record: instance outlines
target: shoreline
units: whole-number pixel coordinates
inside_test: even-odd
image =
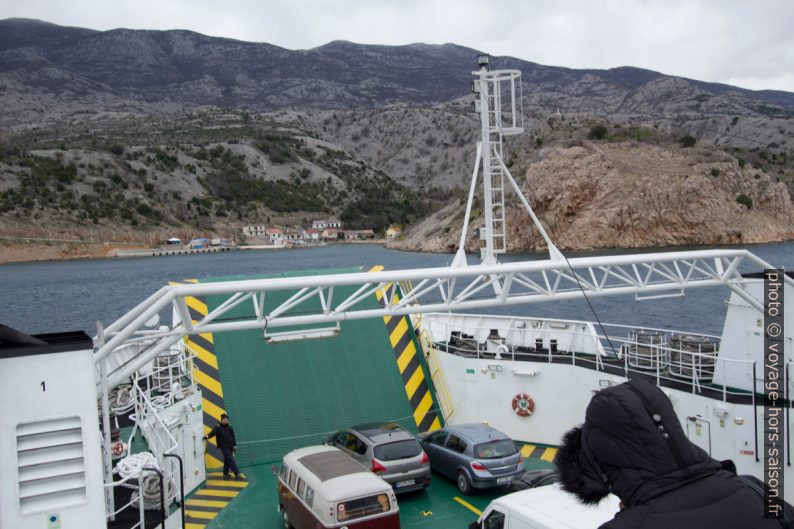
[[[221,251],[214,251],[179,253],[163,250],[164,255],[135,255],[119,256],[114,254],[119,250],[132,250],[132,244],[85,241],[65,241],[57,243],[35,243],[27,242],[18,245],[25,246],[25,251],[19,251],[18,255],[34,250],[31,246],[42,246],[51,250],[59,251],[56,247],[71,243],[83,247],[97,246],[92,252],[69,255],[58,255],[54,257],[37,259],[22,259],[6,258],[10,255],[7,241],[0,240],[0,265],[46,263],[61,261],[69,261],[111,259],[129,260],[144,257],[166,257],[195,255],[209,253],[225,253],[232,250],[249,251],[275,251],[309,249],[345,245],[370,245],[381,246],[388,250],[410,253],[421,253],[454,255],[455,252],[403,249],[389,244],[389,239],[372,239],[370,240],[356,240],[318,244],[293,245],[280,247],[265,245],[259,245],[228,247]],[[765,245],[794,243],[794,239],[789,240],[736,244],[690,245],[673,245],[621,248],[622,247],[566,249],[565,254],[591,254],[595,252],[610,254],[617,252],[642,253],[672,251],[679,248],[706,249],[749,247]],[[547,252],[543,250],[523,250],[510,252],[506,255],[521,255],[544,256]],[[140,251],[160,251],[155,249],[141,247]],[[469,255],[476,255],[476,252],[465,252]]]
[[[238,250],[253,251],[257,250],[270,251],[317,248],[325,246],[332,246],[350,244],[379,245],[385,247],[386,239],[356,240],[324,243],[326,245],[312,244],[283,246],[257,245],[229,247],[222,251],[211,251],[199,252],[185,250],[180,254],[178,250],[163,250],[155,249],[133,243],[109,242],[74,240],[44,240],[33,238],[22,238],[14,240],[7,239],[0,239],[0,266],[7,264],[19,264],[44,263],[62,261],[96,260],[103,259],[134,259],[144,257],[167,257],[175,255],[188,255],[211,253],[224,253],[230,250]],[[115,254],[118,250],[148,252],[158,252],[162,251],[164,255],[130,255],[120,256]],[[76,252],[74,254],[62,253],[66,244],[86,251]],[[48,256],[44,258],[24,258],[36,251]]]

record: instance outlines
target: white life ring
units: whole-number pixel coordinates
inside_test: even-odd
[[[508,346],[504,344],[499,344],[496,349],[496,354],[497,358],[501,358],[501,356],[506,355],[510,353],[510,350]]]

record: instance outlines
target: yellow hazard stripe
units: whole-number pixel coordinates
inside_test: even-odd
[[[226,480],[222,480],[208,479],[206,482],[208,487],[214,486],[219,487],[232,487],[241,489],[246,487],[249,483],[245,481]]]
[[[458,497],[455,497],[452,499],[465,507],[474,513],[478,516],[482,516],[482,511],[481,511],[469,503],[462,499]]]
[[[210,479],[223,476],[222,472],[210,472],[206,474],[207,479]],[[243,473],[239,473],[241,478],[245,478],[246,477]]]
[[[217,500],[208,500],[191,498],[191,499],[186,500],[185,504],[188,506],[197,506],[218,508],[222,508],[228,505],[229,501]]]
[[[198,358],[209,365],[213,367],[217,370],[218,368],[217,359],[216,355],[209,351],[204,348],[188,338],[187,343],[189,348],[197,354]]]
[[[212,520],[237,496],[242,489],[249,485],[248,481],[233,481],[220,480],[211,478],[220,476],[220,473],[208,473],[204,486],[196,492],[194,496],[185,501],[184,512],[189,521],[185,524],[185,528],[202,529]]]
[[[414,412],[414,418],[417,425],[419,425],[426,414],[432,406],[432,398],[429,391],[424,394],[424,396]]]
[[[223,467],[223,462],[210,454],[205,453],[205,468],[218,468]]]
[[[223,497],[234,498],[239,494],[240,490],[223,490],[219,489],[205,488],[196,493],[206,496],[210,496]]]
[[[558,447],[545,447],[532,444],[524,444],[521,448],[521,453],[524,458],[530,458],[543,460],[552,463],[558,451]]]
[[[192,296],[187,296],[185,299],[187,306],[193,309],[201,314],[205,316],[208,314],[208,309],[206,303],[205,303],[197,298]]]
[[[418,402],[413,411],[414,420],[418,427],[426,428],[431,431],[440,428],[441,424],[438,416],[434,417],[429,427],[425,421],[428,414],[432,413],[433,401],[428,384],[425,385],[424,394],[420,397],[415,395],[426,378],[421,363],[404,383],[405,391],[409,401]],[[403,316],[395,316],[399,320],[388,336],[396,357],[399,371],[402,375],[417,355],[417,348],[411,335],[411,326],[407,317]],[[398,303],[400,298],[396,284],[388,283],[375,292],[379,302],[385,302],[384,296],[391,296],[387,301],[392,304]],[[388,330],[390,324],[394,323],[393,317],[386,315],[383,319]],[[384,269],[382,265],[371,268],[369,272],[378,272]],[[406,336],[412,339],[406,340]]]
[[[200,360],[217,371],[219,368],[214,346],[214,338],[212,333],[202,333],[199,335],[210,347],[203,347],[189,337],[185,338],[186,346],[197,355]],[[204,393],[211,392],[220,399],[220,404],[223,404],[223,393],[221,381],[214,378],[194,367],[193,373],[196,381]],[[219,421],[221,414],[225,413],[225,406],[219,406],[206,398],[201,401],[205,412],[204,419],[204,430],[206,434],[215,425],[213,421]],[[192,296],[187,296],[185,300],[188,307],[202,316],[208,316],[208,306],[205,300]],[[217,468],[223,465],[222,461],[205,451],[205,467],[210,468]],[[169,283],[173,285],[188,283],[198,284],[198,279],[189,279],[179,283]]]
[[[221,414],[225,413],[224,410],[217,406],[212,402],[206,399],[202,399],[202,405],[205,411],[212,417],[218,421],[222,420],[220,418]],[[216,424],[205,424],[205,428],[210,431]]]
[[[409,347],[406,348],[398,358],[397,362],[400,373],[402,374],[409,363],[415,356],[416,350],[412,342]]]
[[[216,395],[223,398],[223,393],[221,383],[208,375],[200,371],[194,370],[194,375],[199,383],[203,389],[207,389],[211,391]]]
[[[405,385],[406,394],[410,400],[413,397],[420,384],[424,379],[424,375],[420,366],[418,366],[411,377]]]
[[[391,345],[396,347],[400,340],[403,336],[408,330],[408,325],[405,317],[401,317],[400,321],[392,332],[390,336]]]

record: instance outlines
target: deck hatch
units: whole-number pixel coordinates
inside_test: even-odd
[[[78,416],[68,417],[17,424],[16,431],[17,469],[19,505],[21,513],[28,514],[56,509],[62,509],[81,504],[87,501],[82,423]]]

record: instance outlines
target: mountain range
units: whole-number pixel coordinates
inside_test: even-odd
[[[211,37],[184,30],[156,31],[120,29],[105,31],[60,26],[36,20],[0,19],[0,238],[0,261],[102,255],[112,246],[30,244],[26,238],[111,241],[145,245],[176,234],[234,237],[245,224],[299,227],[314,218],[337,216],[349,227],[381,230],[395,222],[409,228],[396,244],[405,249],[449,251],[457,244],[479,128],[469,87],[479,51],[454,44],[385,46],[336,41],[308,50],[290,50],[270,44]],[[504,157],[538,214],[564,249],[755,243],[794,239],[794,155],[794,93],[752,90],[672,76],[629,66],[604,70],[547,66],[510,57],[491,57],[491,68],[514,68],[522,71],[522,116],[526,134],[509,139]],[[507,202],[511,249],[526,250],[542,247],[517,203]],[[476,227],[482,224],[482,209],[473,210],[469,249],[477,250]]]
[[[110,110],[126,110],[204,105],[244,108],[261,111],[284,109],[360,109],[396,104],[425,105],[448,101],[467,94],[478,51],[454,44],[385,46],[336,41],[308,50],[290,50],[271,44],[212,37],[185,30],[158,31],[119,29],[104,31],[62,26],[31,19],[0,19],[0,96],[12,115],[35,106],[42,114],[68,103]],[[794,93],[770,90],[754,91],[727,85],[682,78],[630,66],[603,70],[547,66],[511,57],[493,57],[493,68],[516,68],[523,72],[523,90],[527,105],[554,110],[632,115],[685,116],[712,114],[788,117],[794,115]]]

